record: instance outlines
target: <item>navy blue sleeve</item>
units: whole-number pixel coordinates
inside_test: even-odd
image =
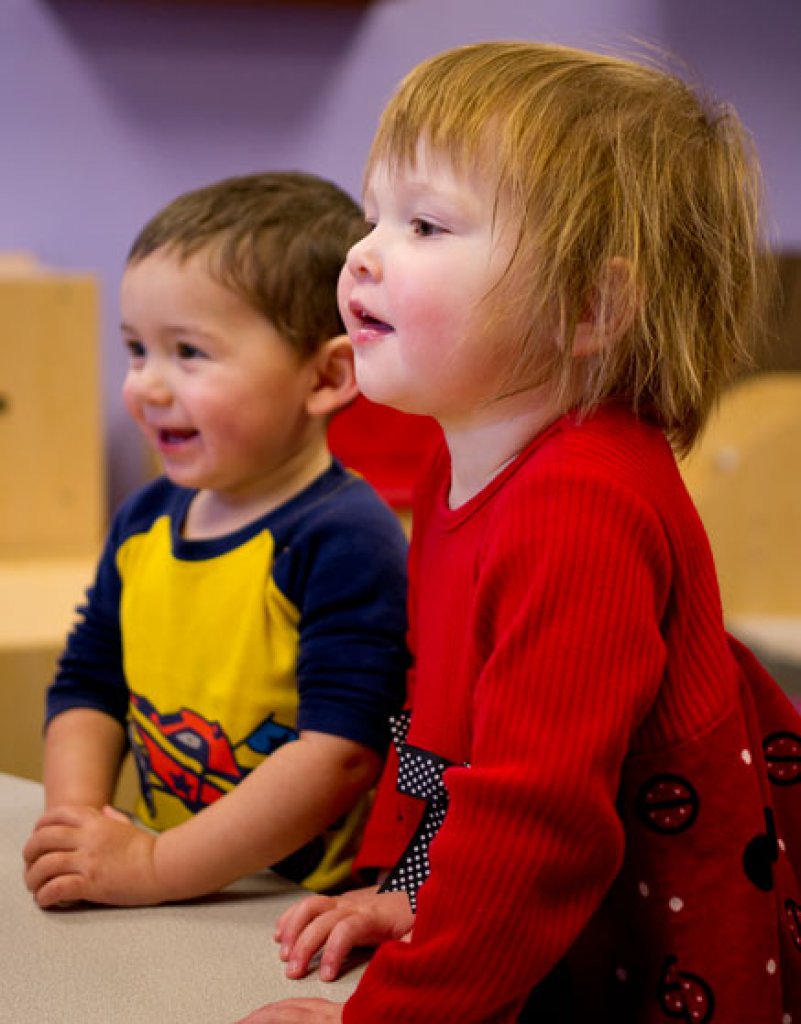
[[[388,718],[402,708],[409,657],[406,645],[406,539],[395,515],[364,482],[351,477],[315,514],[313,510],[284,554],[289,563],[276,567],[275,581],[290,580],[288,595],[301,613],[297,676],[299,695],[298,727],[342,736],[384,753],[389,739]]]
[[[78,707],[90,708],[107,713],[124,725],[128,703],[128,692],[123,672],[119,617],[120,584],[114,560],[114,551],[107,545],[100,560],[93,586],[87,591],[86,602],[78,608],[79,619],[69,636],[59,662],[55,678],[47,693],[46,723],[61,712]]]
[[[123,669],[120,623],[120,608],[121,582],[116,563],[116,553],[123,540],[138,530],[146,528],[171,498],[174,490],[165,480],[159,480],[138,492],[126,501],[115,516],[98,565],[94,582],[87,592],[85,603],[78,607],[78,621],[68,637],[58,665],[55,678],[48,690],[46,698],[46,723],[61,712],[75,708],[89,708],[106,713],[125,726],[129,696]]]

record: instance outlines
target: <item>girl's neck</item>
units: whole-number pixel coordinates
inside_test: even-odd
[[[567,410],[545,394],[543,388],[523,392],[498,400],[462,422],[442,424],[451,459],[451,483],[449,495],[449,507],[455,510],[481,492],[526,446],[531,440]]]

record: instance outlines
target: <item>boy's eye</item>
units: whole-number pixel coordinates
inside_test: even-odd
[[[196,346],[186,342],[178,342],[176,345],[176,353],[181,360],[190,360],[203,357],[204,353]]]
[[[134,339],[125,339],[124,343],[128,351],[130,358],[136,360],[144,358],[146,354],[145,346],[141,341]]]
[[[414,234],[420,237],[430,237],[444,233],[445,229],[425,218],[418,217],[412,219],[411,224]]]

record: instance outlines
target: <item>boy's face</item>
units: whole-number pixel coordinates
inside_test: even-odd
[[[183,486],[220,492],[232,499],[250,500],[286,483],[286,472],[303,457],[311,426],[305,405],[309,387],[310,362],[304,362],[260,314],[209,276],[202,253],[180,262],[174,255],[158,251],[125,269],[121,289],[122,335],[131,359],[122,391],[126,407],[150,444],[160,453],[168,477]]]
[[[364,201],[366,219],[373,225],[373,231],[351,249],[339,283],[340,308],[355,350],[357,380],[362,391],[373,400],[410,412],[433,415],[446,426],[491,403],[504,386],[503,368],[488,328],[489,303],[481,303],[506,271],[514,246],[503,219],[503,208],[497,209],[495,188],[478,174],[457,174],[447,160],[431,160],[421,148],[415,169],[404,167],[391,171],[380,163],[368,180]]]

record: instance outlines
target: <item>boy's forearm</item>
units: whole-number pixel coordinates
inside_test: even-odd
[[[356,743],[320,733],[303,733],[299,739],[277,750],[232,791],[188,821],[159,835],[154,853],[154,868],[158,883],[160,900],[186,899],[216,891],[235,880],[274,864],[305,844],[344,813],[374,782],[382,763],[376,753]]]
[[[45,803],[48,808],[64,804],[86,805],[100,808],[112,800],[126,741],[123,729],[119,722],[102,712],[87,708],[76,708],[61,713],[50,721],[45,736],[44,767]]]

